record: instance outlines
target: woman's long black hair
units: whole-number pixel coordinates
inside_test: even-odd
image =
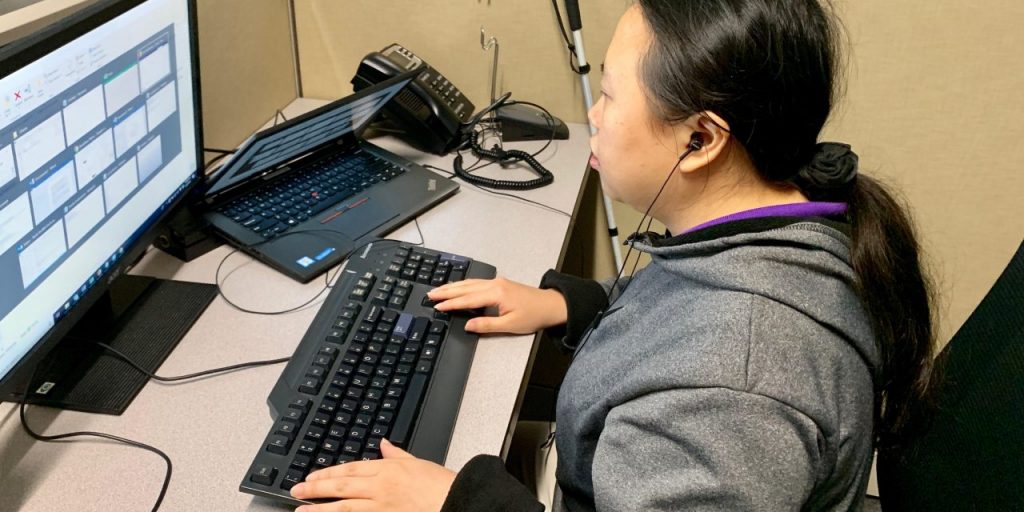
[[[818,137],[836,100],[839,70],[838,25],[830,10],[815,0],[637,0],[652,35],[652,43],[640,66],[641,80],[656,114],[665,122],[678,122],[700,112],[713,112],[728,122],[730,134],[743,146],[760,174],[769,182],[799,186],[811,199],[822,198],[821,191],[809,190],[798,177],[818,153]],[[931,287],[921,265],[919,247],[910,218],[904,206],[879,182],[860,172],[853,183],[827,199],[847,201],[852,229],[852,264],[857,276],[856,286],[872,322],[882,365],[875,369],[877,417],[875,438],[884,446],[899,442],[922,404],[928,404],[934,345]]]

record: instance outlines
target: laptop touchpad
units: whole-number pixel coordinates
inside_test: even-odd
[[[358,239],[373,231],[399,215],[396,211],[377,200],[370,198],[364,198],[354,202],[339,206],[334,211],[324,212],[321,216],[321,223],[327,228],[339,231],[354,240]]]

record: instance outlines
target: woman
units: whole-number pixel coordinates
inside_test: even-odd
[[[932,349],[929,296],[910,223],[901,208],[877,182],[856,172],[856,156],[845,145],[816,143],[832,105],[836,54],[829,15],[815,0],[640,0],[622,16],[606,56],[601,98],[588,115],[596,128],[591,165],[599,172],[605,193],[663,222],[669,234],[636,234],[632,246],[651,255],[652,263],[630,280],[605,287],[550,271],[538,289],[502,280],[459,282],[431,292],[439,310],[497,306],[499,316],[475,318],[466,327],[471,331],[527,333],[546,328],[563,328],[563,344],[576,353],[557,400],[557,481],[567,510],[860,510],[875,444],[898,442],[913,406],[927,390]],[[382,461],[352,463],[316,472],[291,491],[299,498],[339,497],[348,499],[298,510],[541,510],[529,492],[505,473],[499,458],[475,457],[457,474],[385,445]]]

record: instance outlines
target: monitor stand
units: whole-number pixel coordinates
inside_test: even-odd
[[[142,276],[124,275],[113,282],[110,288],[60,342],[41,364],[26,403],[87,412],[121,415],[150,378],[95,343],[102,342],[113,347],[150,372],[155,372],[217,294],[216,285],[165,280]]]

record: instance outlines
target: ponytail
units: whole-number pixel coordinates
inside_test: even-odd
[[[931,286],[922,269],[919,247],[912,222],[903,205],[879,182],[858,172],[858,158],[849,145],[828,142],[819,144],[810,161],[789,181],[813,200],[846,201],[852,226],[851,262],[856,275],[856,289],[871,321],[881,364],[875,369],[876,399],[876,442],[881,448],[897,444],[914,424],[916,415],[931,408],[930,383],[932,379],[934,336],[933,330]]]
[[[859,173],[850,193],[848,201],[852,227],[852,264],[857,277],[857,290],[872,322],[881,364],[876,370],[876,441],[881,449],[898,443],[914,425],[915,415],[931,406],[930,394],[934,354],[933,301],[931,285],[922,269],[919,246],[912,222],[901,203],[879,181]]]

